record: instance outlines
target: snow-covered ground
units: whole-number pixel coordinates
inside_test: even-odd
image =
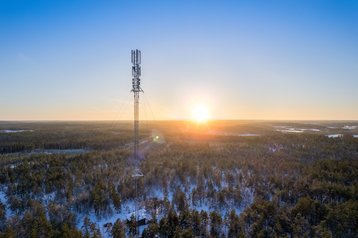
[[[343,137],[343,134],[331,134],[329,135],[325,135],[329,138],[338,138]]]
[[[77,228],[82,230],[84,218],[87,216],[91,222],[95,223],[99,229],[101,233],[104,238],[111,237],[107,230],[105,226],[105,224],[110,223],[113,225],[119,218],[122,222],[124,221],[131,218],[131,216],[135,215],[135,203],[133,201],[122,203],[122,207],[121,212],[114,212],[111,214],[107,216],[101,217],[97,217],[94,211],[89,212],[91,213],[85,214],[77,214],[78,216],[78,221]],[[148,214],[145,208],[140,208],[137,213],[138,219],[151,219],[151,218]],[[139,232],[141,233],[145,227],[141,226]],[[112,210],[115,211],[114,207]]]
[[[213,211],[219,212],[223,217],[233,209],[239,215],[245,209],[253,203],[255,190],[244,184],[239,184],[242,198],[238,201],[233,198],[226,199],[224,204],[221,208],[210,199],[212,198],[205,198],[193,205],[192,195],[197,186],[196,182],[191,182],[189,180],[185,183],[190,185],[186,187],[182,184],[169,188],[166,195],[162,186],[153,186],[146,191],[146,201],[140,201],[137,213],[139,219],[152,220],[152,207],[146,207],[147,201],[154,198],[161,202],[168,198],[170,203],[173,203],[175,190],[178,188],[185,192],[189,207],[199,212],[202,211],[209,213]],[[110,210],[114,212],[104,216],[96,216],[94,209],[87,213],[76,213],[77,219],[77,228],[82,229],[85,216],[88,217],[90,221],[96,224],[103,237],[111,237],[105,225],[109,223],[114,224],[118,219],[124,222],[135,214],[136,207],[134,201],[130,200],[131,201],[122,201],[121,212],[116,212],[116,209],[112,205]],[[223,189],[228,189],[230,185],[226,179],[226,173],[215,167],[213,168],[221,177],[220,184],[214,184],[214,190],[217,192]],[[8,200],[6,195],[7,187],[1,185],[0,190],[0,200],[6,207],[6,216],[9,217],[13,215],[11,210],[9,208]],[[56,202],[56,192],[45,194],[43,194],[36,198],[46,207],[52,202]],[[163,209],[157,208],[156,212],[157,216],[157,219],[161,219],[165,214]],[[243,172],[238,167],[229,172],[231,174],[233,173],[237,175]],[[142,232],[146,226],[140,226],[140,232]],[[208,179],[203,183],[205,184],[212,182]],[[247,176],[251,176],[249,170]]]
[[[29,153],[34,154],[80,154],[85,153],[90,151],[87,149],[44,149],[35,149],[37,150],[33,150]]]
[[[287,129],[277,129],[277,131],[284,133],[301,133],[304,131],[300,130],[297,130],[293,128],[289,128]]]
[[[14,133],[29,132],[33,132],[33,130],[26,130],[21,129],[17,130],[0,130],[0,133]]]
[[[212,130],[213,131],[209,131],[208,134],[212,135],[225,136],[236,136],[249,137],[260,136],[260,134],[252,133],[238,133],[222,131],[218,131]]]
[[[302,133],[306,131],[317,132],[321,131],[319,130],[321,129],[313,128],[297,128],[285,126],[273,126],[277,129],[275,130],[283,133]]]
[[[5,216],[8,217],[6,216],[11,216],[12,214],[10,208],[9,210],[8,200],[6,194],[6,190],[8,189],[4,186],[1,186],[0,189],[0,201],[4,206],[5,204]]]
[[[272,145],[268,147],[268,150],[273,153],[280,151],[284,148],[283,145],[279,145],[275,144],[276,145]]]
[[[239,134],[239,136],[247,137],[251,137],[260,136],[259,134],[251,133],[242,133],[244,134]]]
[[[342,127],[342,129],[349,130],[354,130],[358,128],[358,126],[352,125],[346,125]]]
[[[240,206],[236,206],[232,205],[232,201],[227,204],[229,205],[219,209],[216,205],[216,207],[211,204],[212,202],[205,198],[204,197],[203,201],[197,204],[192,204],[191,196],[192,192],[196,187],[196,184],[191,184],[187,189],[186,197],[189,204],[190,209],[197,210],[198,212],[203,211],[209,213],[213,211],[218,211],[223,217],[233,209],[239,215],[244,209],[252,204],[254,199],[254,189],[242,186],[241,190],[242,196],[242,202]],[[104,237],[110,237],[104,224],[110,223],[113,225],[119,218],[122,222],[126,220],[131,218],[131,216],[135,214],[135,205],[134,201],[126,201],[122,203],[121,212],[114,212],[108,216],[100,217],[96,216],[94,210],[86,214],[78,214],[78,222],[77,226],[80,230],[82,228],[84,219],[87,216],[90,220],[90,221],[95,223],[100,231]],[[165,197],[164,190],[158,187],[149,190],[145,200],[148,200],[154,198],[158,199],[159,201],[163,201]],[[149,211],[148,212],[142,202],[138,211],[138,218],[141,219],[151,220],[152,218]],[[172,204],[174,192],[170,189],[167,196],[168,199]],[[230,185],[223,179],[221,183],[221,189],[226,188]],[[161,219],[164,214],[157,213],[157,219]],[[183,191],[185,191],[183,185],[178,187]],[[140,232],[142,232],[145,226],[141,226]],[[112,210],[115,211],[115,210],[112,206]],[[216,190],[220,188],[215,187]],[[224,178],[224,174],[221,176]],[[158,208],[158,213],[160,210]]]
[[[7,187],[5,186],[1,186],[0,189],[0,202],[5,205],[5,215],[7,218],[13,216],[14,214],[14,213],[9,207],[9,203],[8,198],[6,194],[7,190]],[[39,199],[45,207],[46,206],[50,204],[48,203],[55,201],[55,197],[56,193],[54,192],[51,193],[42,195]]]
[[[42,200],[44,205],[48,205],[49,203],[54,201],[56,196],[56,192],[54,192],[47,194],[43,195]]]

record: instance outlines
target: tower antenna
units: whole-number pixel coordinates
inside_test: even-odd
[[[139,165],[138,146],[139,148],[139,98],[140,92],[144,92],[143,91],[140,85],[141,81],[140,77],[141,75],[141,51],[137,49],[131,51],[131,61],[133,65],[132,68],[132,90],[130,91],[134,93],[134,141],[133,156],[133,160],[134,170],[132,176],[135,180],[135,214],[136,238],[139,234],[138,217],[138,178],[142,177],[143,175],[140,170]]]
[[[131,61],[133,65],[132,68],[132,88],[131,92],[135,93],[134,94],[134,149],[133,153],[135,165],[137,166],[138,164],[139,159],[138,155],[139,137],[139,98],[140,92],[144,92],[143,91],[140,85],[141,81],[140,77],[141,75],[141,51],[137,49],[131,51]]]

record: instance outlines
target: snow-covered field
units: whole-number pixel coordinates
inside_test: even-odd
[[[14,133],[29,132],[33,132],[33,130],[28,130],[21,129],[17,130],[0,130],[0,133]]]
[[[358,126],[352,125],[346,125],[342,127],[342,129],[349,130],[354,130],[358,128]]]
[[[239,136],[247,137],[251,137],[260,136],[259,134],[251,133],[242,133],[244,134],[239,134]]]
[[[28,153],[33,154],[80,154],[85,153],[89,151],[88,149],[48,149],[42,150],[44,149],[40,149],[36,150],[32,150],[31,152]]]
[[[343,134],[331,134],[326,136],[329,138],[338,138],[343,137]]]
[[[223,136],[232,136],[251,137],[260,136],[260,134],[252,133],[237,133],[222,131],[217,131],[211,130],[213,131],[209,131],[208,134],[212,135]]]
[[[298,128],[286,126],[273,126],[277,129],[275,130],[283,133],[302,133],[306,131],[316,132],[320,132],[320,129],[314,128]]]

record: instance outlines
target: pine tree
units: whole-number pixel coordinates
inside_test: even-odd
[[[124,238],[125,236],[125,228],[123,223],[118,219],[117,219],[113,226],[111,233],[111,234],[113,237],[114,238]]]
[[[7,228],[3,237],[6,238],[14,238],[16,237],[16,233],[13,228],[9,227],[10,228]]]
[[[236,215],[235,210],[232,210],[229,215],[229,222],[228,237],[238,237],[240,233],[240,230],[239,217]]]
[[[160,220],[159,225],[159,231],[160,237],[168,237],[169,226],[167,217],[164,217]]]
[[[198,211],[194,210],[193,212],[192,210],[192,225],[193,235],[197,237],[200,236],[201,232],[200,228],[202,221],[201,222],[201,217]]]
[[[71,233],[69,228],[67,224],[64,224],[62,227],[62,231],[61,236],[64,238],[71,238]]]
[[[213,237],[219,237],[221,233],[222,229],[222,220],[221,215],[214,211],[210,213],[210,222],[211,220],[210,227],[210,235]]]
[[[112,184],[111,189],[111,198],[114,206],[117,212],[120,212],[121,210],[121,200],[119,195],[116,191],[114,186]]]
[[[204,237],[206,237],[208,232],[207,229],[209,222],[209,218],[207,212],[202,210],[200,213],[201,222],[200,229],[200,235]]]
[[[157,235],[159,231],[159,227],[156,221],[157,220],[154,220],[150,222],[148,226],[143,232],[143,233],[142,237],[145,238],[155,238]]]
[[[127,220],[128,234],[130,236],[135,236],[137,232],[137,223],[136,219],[134,215],[132,215],[130,219],[131,220]]]

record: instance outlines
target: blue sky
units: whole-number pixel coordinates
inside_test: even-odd
[[[110,120],[131,118],[131,76],[130,49],[142,49],[142,84],[145,92],[143,110],[152,111],[141,115],[147,119],[176,119],[189,118],[191,109],[198,104],[206,104],[212,118],[231,119],[327,119],[358,119],[358,1],[277,1],[188,1],[94,1],[90,0],[56,1],[13,1],[1,0],[0,8],[0,120]]]

